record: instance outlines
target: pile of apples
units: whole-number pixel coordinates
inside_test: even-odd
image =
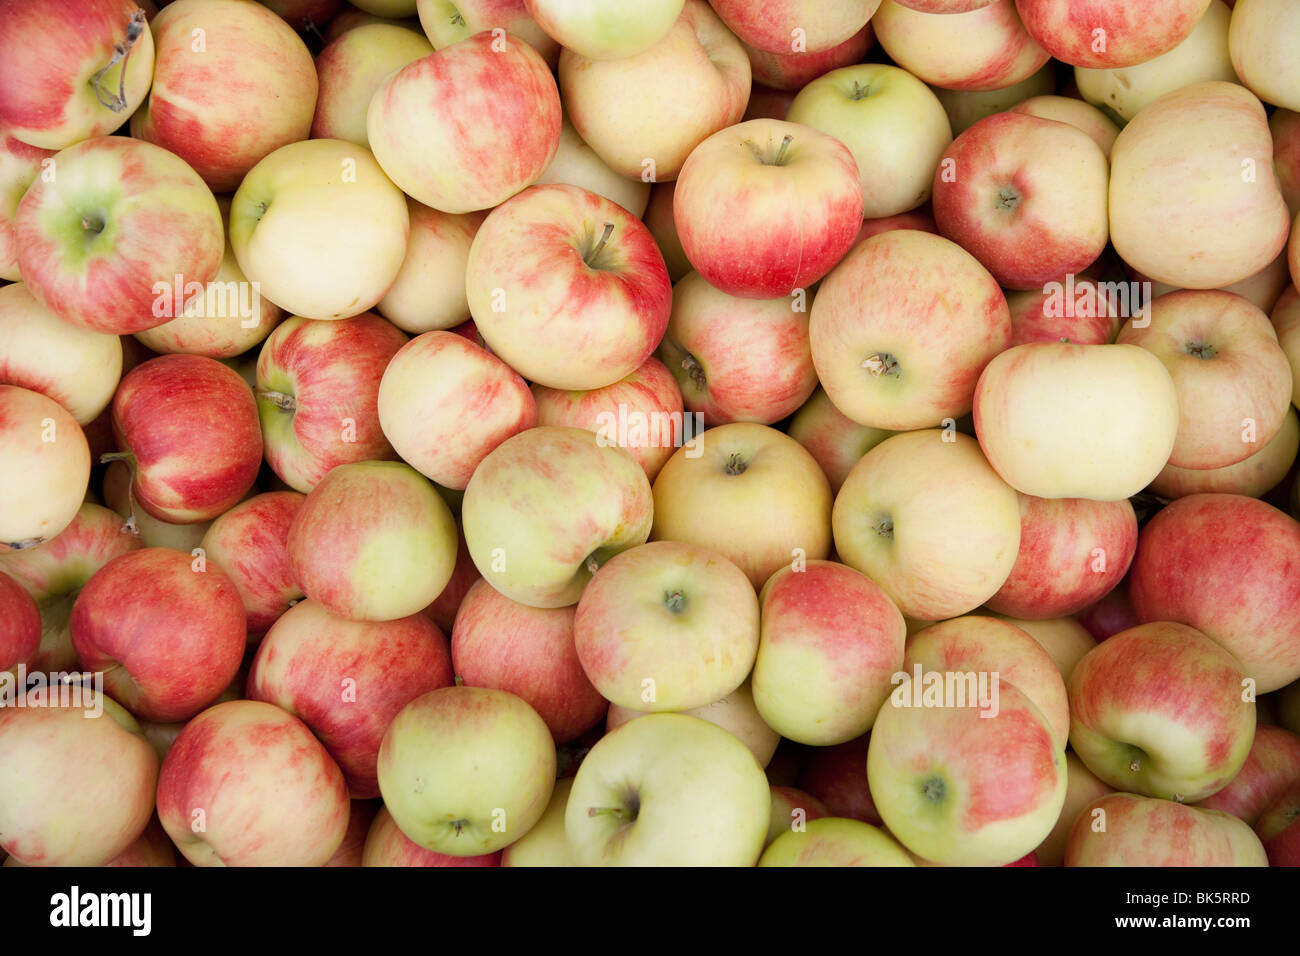
[[[1284,0],[326,0],[0,0],[0,823],[5,865],[1235,865],[1300,864],[1300,224],[1300,2]]]

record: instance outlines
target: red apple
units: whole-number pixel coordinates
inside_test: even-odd
[[[287,542],[289,529],[306,496],[293,492],[267,492],[253,497],[235,506],[214,521],[203,536],[200,545],[209,560],[224,570],[236,587],[247,616],[247,629],[250,639],[264,634],[279,617],[304,595],[290,568]]]
[[[862,29],[840,43],[822,50],[797,52],[790,51],[789,44],[779,52],[769,52],[742,43],[750,61],[753,83],[780,91],[797,91],[814,79],[836,69],[861,62],[875,40],[871,27],[869,22]],[[754,98],[751,92],[751,107]]]
[[[1261,838],[1270,866],[1300,866],[1300,780],[1296,780],[1262,813],[1256,826],[1256,834]]]
[[[1171,50],[1189,36],[1209,5],[1211,0],[1148,0],[1146,4],[1135,5],[1124,0],[1014,0],[1025,28],[1052,56],[1073,66],[1094,69],[1116,69],[1141,64]]]
[[[10,671],[20,664],[30,664],[40,648],[42,631],[41,615],[34,599],[14,578],[0,571],[0,672]]]
[[[1225,867],[1269,865],[1263,846],[1250,828],[1236,818],[1218,811],[1202,810],[1169,801],[1125,793],[1111,793],[1088,804],[1079,811],[1066,843],[1064,865],[1068,867]]]
[[[814,748],[797,779],[797,786],[822,802],[832,816],[852,818],[878,827],[883,823],[872,798],[866,772],[866,759],[869,746],[869,734],[832,746]]]
[[[1255,826],[1264,812],[1291,785],[1300,779],[1300,736],[1282,728],[1260,723],[1256,728],[1253,742],[1246,760],[1241,769],[1227,786],[1198,803],[1199,807],[1224,811],[1238,817],[1251,826]]]

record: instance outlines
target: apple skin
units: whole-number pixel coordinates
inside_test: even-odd
[[[780,786],[771,786],[772,815],[765,849],[770,846],[779,836],[811,821],[832,816],[824,803],[811,795],[794,787]]]
[[[907,851],[884,831],[863,822],[842,818],[828,817],[809,821],[804,830],[783,832],[764,852],[757,865],[761,867],[806,866],[861,867],[880,866],[916,866]]]
[[[750,62],[753,84],[776,91],[796,93],[813,80],[832,71],[861,62],[874,43],[874,33],[869,22],[863,28],[843,41],[831,47],[813,52],[791,52],[788,44],[779,52],[764,51],[741,41]]]
[[[1266,267],[1285,248],[1291,218],[1274,176],[1268,175],[1273,163],[1272,141],[1263,105],[1248,90],[1234,83],[1214,81],[1190,84],[1165,95],[1145,107],[1121,132],[1112,149],[1109,204],[1112,244],[1126,263],[1151,278],[1184,289],[1218,289],[1253,275]],[[1246,172],[1253,167],[1264,172],[1257,182]],[[1221,174],[1229,166],[1234,174]]]
[[[360,800],[352,799],[350,803],[350,810],[348,827],[342,842],[331,858],[322,866],[331,867],[361,867],[365,840],[380,805],[377,800]]]
[[[535,607],[563,607],[576,604],[591,575],[590,558],[598,566],[614,554],[644,542],[649,537],[655,505],[649,482],[638,464],[620,448],[602,446],[597,436],[583,429],[541,425],[506,440],[482,461],[466,488],[462,506],[463,530],[473,561],[487,582],[510,599]],[[576,514],[568,504],[583,501],[584,507]]]
[[[638,369],[617,382],[599,389],[566,391],[534,384],[532,391],[536,404],[537,424],[583,428],[607,439],[612,425],[616,431],[620,411],[624,412],[629,425],[628,442],[622,446],[642,467],[651,483],[675,451],[672,423],[685,413],[682,393],[672,372],[658,358],[647,359]],[[632,425],[645,422],[646,428],[644,436],[632,430]],[[656,422],[668,422],[670,427],[653,430],[651,425]]]
[[[1238,817],[1252,827],[1257,824],[1261,816],[1289,785],[1300,779],[1300,736],[1280,727],[1259,723],[1256,727],[1253,742],[1246,760],[1238,774],[1225,787],[1196,804],[1199,807],[1224,811]]]
[[[1052,660],[1067,685],[1075,667],[1091,649],[1097,646],[1097,641],[1088,630],[1073,617],[1061,617],[1030,621],[990,611],[988,616],[1013,624],[1034,639]]]
[[[1243,674],[1238,660],[1203,634],[1182,624],[1165,621],[1141,625],[1106,639],[1076,665],[1069,683],[1071,746],[1093,773],[1118,790],[1185,802],[1196,802],[1224,788],[1240,770],[1250,750],[1255,728],[1255,702],[1243,700]]]
[[[1167,52],[1191,34],[1211,0],[1158,0],[1139,9],[1120,0],[1014,0],[1027,31],[1054,57],[1070,65],[1099,69],[1109,69],[1135,65]],[[1096,33],[1102,31],[1101,43]]]
[[[457,537],[455,518],[429,481],[405,463],[372,461],[340,465],[330,471],[303,501],[290,526],[287,541],[290,572],[306,595],[334,614],[356,621],[389,621],[415,614],[434,601],[450,579],[456,559]]]
[[[1300,36],[1300,15],[1293,4],[1277,0],[1237,0],[1233,7],[1229,36],[1229,44],[1233,66],[1242,83],[1264,101],[1287,110],[1300,110],[1300,96],[1295,89],[1300,79],[1293,55],[1293,45]]]
[[[787,739],[814,746],[827,746],[847,742],[867,732],[893,687],[889,679],[902,668],[906,626],[902,615],[878,585],[850,567],[828,561],[809,561],[804,569],[781,568],[768,579],[761,592],[761,636],[752,677],[755,703],[765,722]]]
[[[858,166],[851,151],[837,139],[802,124],[760,119],[741,123],[709,136],[692,150],[678,175],[674,198],[674,220],[686,257],[708,283],[725,293],[743,298],[768,299],[792,294],[822,279],[854,244],[864,214]]]
[[[212,193],[188,163],[163,148],[127,137],[105,136],[79,142],[51,158],[58,175],[34,180],[19,204],[15,222],[19,269],[31,293],[64,321],[109,334],[128,334],[162,324],[167,317],[156,315],[160,294],[170,298],[177,275],[185,282],[209,283],[218,274],[224,247],[220,210]]]
[[[192,355],[166,355],[143,363],[124,376],[112,403],[114,437],[121,452],[130,455],[133,474],[131,500],[157,519],[181,525],[209,521],[239,502],[252,487],[261,464],[262,436],[257,420],[257,404],[249,387],[237,373],[213,359]]]
[[[9,135],[0,135],[0,279],[14,281],[21,280],[15,225],[16,213],[22,197],[31,184],[48,166],[43,163],[55,155],[55,151],[41,149],[27,144]]]
[[[1127,573],[1137,546],[1138,530],[1137,516],[1129,500],[1101,502],[1084,499],[1048,499],[1020,495],[1021,530],[1020,545],[1015,564],[999,591],[985,603],[989,609],[1013,617],[1036,619],[1066,617],[1085,609],[1111,592]]]
[[[1048,282],[1085,270],[1103,253],[1109,237],[1107,205],[1109,170],[1104,153],[1086,133],[1064,123],[1007,111],[980,120],[959,135],[944,153],[933,179],[933,212],[941,233],[972,253],[1003,287],[1019,290],[1040,288]]]
[[[880,827],[883,823],[872,797],[866,772],[866,761],[871,736],[865,735],[842,744],[814,748],[797,776],[796,786],[824,804],[830,816],[851,818]]]
[[[906,617],[926,621],[941,620],[970,612],[995,595],[1015,565],[1020,537],[1019,497],[988,464],[975,441],[964,434],[923,430],[897,434],[873,448],[855,465],[836,496],[832,519],[836,551],[841,561],[872,578]]]
[[[0,707],[0,850],[28,866],[101,866],[127,849],[142,834],[150,819],[159,770],[158,757],[141,733],[137,721],[124,709],[108,697],[94,698],[89,686],[82,689],[81,706],[52,706],[47,698],[40,706]],[[95,713],[102,702],[103,713]]]
[[[586,0],[577,4],[564,0],[523,0],[524,6],[543,31],[557,43],[581,56],[595,60],[619,60],[638,55],[657,44],[668,32],[681,14],[684,0],[650,0],[634,4],[626,4],[616,0]]]
[[[1288,408],[1282,425],[1276,436],[1249,457],[1233,465],[1215,469],[1186,469],[1167,465],[1151,483],[1148,490],[1163,498],[1174,499],[1200,493],[1225,493],[1260,498],[1283,482],[1296,458],[1300,443],[1300,423],[1295,408]]]
[[[387,460],[396,456],[383,431],[378,409],[378,397],[386,368],[408,340],[400,330],[373,313],[366,313],[339,320],[313,320],[295,316],[280,324],[264,343],[258,356],[256,397],[267,462],[278,477],[296,491],[309,493],[333,467],[362,461]]]
[[[853,248],[822,283],[811,307],[809,333],[814,365],[822,385],[837,408],[859,424],[890,430],[909,430],[939,426],[945,418],[957,418],[969,412],[977,380],[986,364],[1006,347],[1012,333],[1007,302],[996,281],[975,257],[947,238],[909,229],[878,234]]]
[[[281,146],[308,138],[318,93],[317,71],[307,46],[286,22],[264,7],[231,0],[175,0],[150,21],[155,44],[155,71],[148,98],[131,118],[131,136],[170,150],[191,165],[215,193],[235,191],[245,174],[261,159]],[[204,39],[196,50],[195,29]]]
[[[828,478],[832,493],[837,494],[849,472],[862,456],[894,433],[890,431],[861,425],[851,420],[836,408],[823,389],[819,387],[794,415],[787,428],[787,433],[798,441],[814,457]]]
[[[1066,845],[1074,823],[1084,808],[1112,792],[1112,788],[1094,775],[1072,751],[1066,751],[1066,797],[1059,817],[1052,831],[1034,851],[1040,866],[1058,867],[1064,865]]]
[[[1300,561],[1300,524],[1283,512],[1257,499],[1227,494],[1199,494],[1181,498],[1161,510],[1142,530],[1129,579],[1133,607],[1140,621],[1176,621],[1193,627],[1223,646],[1240,661],[1246,676],[1255,679],[1258,694],[1277,690],[1300,677],[1300,582],[1291,571]]]
[[[1292,395],[1292,403],[1296,408],[1300,408],[1300,293],[1295,285],[1291,285],[1281,294],[1272,310],[1270,318],[1278,337],[1279,343],[1287,357],[1292,373],[1293,384]]]
[[[673,217],[676,181],[654,182],[651,188],[650,198],[643,216],[643,221],[651,233],[664,258],[671,281],[676,283],[693,269],[682,248]]]
[[[462,213],[493,208],[536,181],[555,156],[561,132],[561,102],[556,83],[542,57],[529,44],[482,32],[415,61],[388,77],[375,93],[367,110],[367,133],[371,149],[384,172],[411,198],[446,213]],[[500,89],[511,89],[510,97],[500,97]],[[464,123],[465,116],[476,117],[472,124]]]
[[[1011,0],[1004,0],[959,13],[934,14],[911,9],[895,0],[884,0],[871,21],[880,45],[898,65],[932,86],[965,91],[988,91],[1008,87],[1028,78],[1048,62],[1050,56],[1025,29]]]
[[[366,126],[369,102],[388,76],[412,62],[432,53],[435,48],[420,33],[395,25],[375,23],[355,27],[331,41],[315,58],[315,70],[319,84],[319,93],[314,102],[314,115],[310,123],[310,138],[345,140],[369,148]]]
[[[450,634],[453,628],[455,617],[464,598],[471,586],[482,577],[474,565],[458,521],[457,532],[458,536],[456,560],[451,579],[436,599],[421,612],[436,624],[444,634]]]
[[[831,545],[831,496],[829,485],[816,460],[795,440],[773,428],[755,423],[734,423],[715,427],[676,451],[655,479],[652,538],[694,544],[722,554],[745,572],[756,590],[778,569],[797,560],[827,558]]]
[[[465,270],[472,241],[486,214],[481,212],[454,215],[430,208],[408,198],[410,230],[405,258],[396,278],[376,307],[377,311],[403,331],[415,335],[428,331],[452,329],[471,318],[465,284]]]
[[[57,536],[74,519],[89,486],[90,452],[84,433],[72,415],[54,400],[38,392],[10,385],[0,385],[0,499],[6,503],[0,515],[0,554],[40,544]]]
[[[453,856],[430,851],[413,842],[399,829],[387,808],[381,805],[366,836],[361,865],[365,867],[492,867],[501,865],[502,852],[498,852],[476,856]]]
[[[380,796],[376,768],[380,744],[389,723],[408,702],[425,693],[454,683],[448,642],[433,623],[421,614],[386,622],[353,622],[331,614],[315,601],[298,602],[271,627],[253,659],[247,681],[247,698],[273,703],[302,720],[322,742],[343,773],[352,799],[367,799]]]
[[[1120,131],[1118,125],[1094,105],[1073,97],[1044,94],[1026,99],[1011,107],[1010,111],[1066,123],[1080,129],[1091,137],[1109,161],[1112,146]]]
[[[939,865],[998,866],[1020,859],[1042,842],[1058,819],[1066,793],[1064,749],[1040,711],[1013,684],[1000,683],[997,716],[983,717],[978,706],[925,708],[884,704],[872,730],[866,770],[875,803],[890,833],[914,854]]]
[[[840,68],[810,82],[798,92],[786,117],[791,122],[807,125],[842,141],[849,149],[858,169],[865,219],[877,219],[907,212],[930,198],[932,173],[953,138],[950,123],[937,97],[924,83],[904,70],[883,64],[859,64]]]
[[[806,0],[769,0],[765,2],[750,0],[711,0],[711,4],[728,27],[746,44],[768,53],[787,54],[794,52],[821,53],[846,41],[866,26],[880,5],[880,0],[849,0],[843,3],[828,5]]]
[[[626,178],[610,168],[582,139],[567,117],[563,122],[559,147],[553,160],[537,181],[537,185],[556,184],[573,185],[602,196],[618,204],[638,218],[644,214],[652,187],[650,183]]]
[[[1126,316],[1121,314],[1125,305],[1118,297],[1119,291],[1090,278],[1075,277],[1072,282],[1068,278],[1064,281],[1049,282],[1041,289],[1012,292],[1007,295],[1012,331],[1008,348],[1023,344],[1068,342],[1081,345],[1111,344],[1115,339]]]
[[[575,865],[565,834],[565,811],[573,783],[573,776],[557,780],[546,810],[540,820],[522,837],[500,853],[500,865],[506,867],[570,867]]]
[[[258,0],[299,31],[305,31],[314,26],[330,23],[345,5],[343,0]]]
[[[499,28],[529,43],[553,69],[559,57],[560,45],[532,17],[524,0],[417,0],[418,25],[436,49],[440,49],[479,33]]]
[[[741,421],[775,424],[799,408],[816,389],[817,379],[809,345],[807,312],[798,307],[798,300],[788,297],[760,299],[742,298],[723,292],[693,271],[673,288],[671,317],[658,354],[677,380],[687,411],[703,415],[706,426]]]
[[[263,296],[292,315],[329,321],[357,315],[377,305],[398,275],[406,252],[410,221],[406,198],[365,147],[340,140],[316,139],[290,143],[265,156],[245,175],[231,202],[229,237],[239,267]],[[357,256],[356,249],[366,249],[365,256]]]
[[[1284,197],[1292,214],[1300,214],[1300,112],[1282,109],[1277,109],[1270,118],[1270,130],[1274,145],[1274,163]]]
[[[1013,85],[994,90],[952,90],[935,86],[930,88],[941,105],[950,123],[953,136],[959,135],[975,123],[996,113],[1007,111],[1012,107],[1029,98],[1051,94],[1057,91],[1056,69],[1053,61],[1049,60],[1037,71]],[[926,169],[927,179],[932,175],[934,169]]]
[[[40,612],[34,599],[14,578],[0,570],[0,672],[11,671],[20,664],[29,664],[41,648],[42,622]]]
[[[769,785],[751,752],[730,733],[701,719],[680,714],[656,713],[631,721],[599,740],[579,767],[565,812],[566,837],[578,865],[665,866],[754,866],[762,851],[770,821],[771,801]]]
[[[242,700],[216,704],[188,722],[167,753],[158,781],[158,814],[164,828],[185,857],[196,866],[321,866],[333,856],[346,834],[351,810],[343,775],[324,747],[298,718],[266,702]]]
[[[250,640],[265,633],[275,621],[304,596],[291,571],[287,544],[290,526],[306,497],[297,492],[285,491],[259,494],[238,504],[212,522],[199,544],[208,560],[220,567],[234,584],[245,610]]]
[[[708,721],[728,731],[748,747],[761,767],[770,764],[781,739],[780,735],[765,723],[755,704],[750,684],[748,680],[722,698],[699,707],[690,708],[678,712]],[[630,721],[645,716],[648,711],[623,707],[617,704],[610,704],[605,723],[607,733]]]
[[[143,548],[108,561],[86,584],[76,599],[70,618],[72,641],[83,669],[105,671],[104,688],[140,719],[164,722],[188,719],[210,704],[233,679],[242,661],[246,640],[246,616],[233,582],[214,564],[200,570],[189,554],[162,548]]]
[[[128,27],[139,6],[132,0],[58,0],[34,5],[17,0],[8,0],[0,5],[0,47],[5,53],[0,71],[0,86],[6,93],[0,100],[0,126],[22,141],[46,149],[62,149],[89,138],[113,133],[140,105],[149,91],[155,65],[153,36],[146,24],[131,46],[123,81],[121,64],[107,71],[99,82],[103,99],[120,107],[115,110],[101,102],[91,81],[95,74],[109,66],[116,45],[127,41]],[[119,88],[125,91],[124,103],[117,100]]]
[[[636,56],[606,61],[587,59],[569,49],[560,51],[559,78],[565,109],[578,134],[612,169],[625,177],[653,182],[675,180],[690,152],[707,137],[739,122],[744,115],[753,76],[743,46],[704,0],[687,0],[679,17],[661,41]]]
[[[1255,830],[1260,839],[1267,854],[1270,866],[1300,866],[1300,821],[1300,786],[1300,779],[1291,783],[1264,812],[1260,817]]]
[[[1046,498],[1086,498],[1098,501],[1116,501],[1138,493],[1157,476],[1167,462],[1175,441],[1179,418],[1178,396],[1173,380],[1158,358],[1135,345],[1078,345],[1067,343],[1033,343],[1015,346],[996,356],[979,376],[973,403],[973,420],[980,447],[997,473],[1020,493]],[[1138,402],[1145,411],[1140,420],[1124,412]]]
[[[414,338],[395,353],[383,373],[378,392],[378,417],[383,433],[397,453],[423,475],[445,487],[463,491],[482,459],[503,441],[537,424],[536,403],[525,381],[499,358],[450,331],[431,331]]]
[[[745,572],[723,556],[700,546],[674,541],[654,541],[622,551],[602,566],[580,596],[573,624],[574,643],[582,668],[597,690],[611,703],[636,710],[678,711],[702,707],[736,690],[752,670],[759,639],[759,603]]]
[[[1178,393],[1180,410],[1178,433],[1167,463],[1176,467],[1199,470],[1229,467],[1251,457],[1276,437],[1292,404],[1293,377],[1288,360],[1268,315],[1240,296],[1223,291],[1176,291],[1155,298],[1141,327],[1131,319],[1120,332],[1116,343],[1137,345],[1157,356],[1169,371]],[[1247,420],[1252,424],[1249,441],[1245,440]]]
[[[1241,820],[1219,811],[1199,809],[1164,800],[1128,793],[1112,793],[1091,802],[1079,812],[1066,843],[1064,865],[1068,867],[1209,867],[1268,866],[1268,859],[1259,839]]]
[[[175,847],[155,816],[151,818],[143,833],[120,854],[102,865],[105,867],[176,867]]]
[[[511,693],[494,689],[454,686],[428,692],[412,700],[394,717],[383,737],[378,760],[379,784],[387,808],[402,831],[422,848],[457,856],[479,856],[501,850],[522,836],[540,819],[550,799],[555,780],[556,748],[546,724],[526,702]]]
[[[557,744],[576,740],[600,721],[609,705],[584,672],[574,640],[574,608],[535,608],[513,601],[495,590],[481,578],[468,589],[457,613],[451,636],[452,663],[460,684],[508,691],[526,701],[545,722]]]

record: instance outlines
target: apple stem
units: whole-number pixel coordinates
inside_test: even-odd
[[[628,813],[625,808],[615,807],[589,807],[588,812],[589,818],[604,815],[614,816],[622,820],[628,819]]]
[[[584,258],[585,264],[589,267],[594,267],[594,263],[614,231],[614,224],[607,221],[604,225],[602,235],[593,249]]]
[[[891,353],[874,353],[861,362],[861,367],[865,369],[875,378],[886,376],[901,377],[901,370],[897,360]]]
[[[594,555],[592,555],[587,558],[585,565],[589,573],[594,576],[599,569],[599,564]]]
[[[288,411],[292,411],[296,410],[296,402],[293,396],[273,390],[257,390],[255,394],[258,399],[267,401],[279,408]]]
[[[115,112],[122,112],[126,107],[125,82],[129,58],[134,46],[146,28],[146,13],[138,7],[132,14],[128,23],[125,39],[114,46],[113,55],[108,64],[90,78],[91,85],[100,104]],[[119,89],[116,95],[108,99],[100,85],[107,73],[119,62],[122,64],[119,77]]]
[[[24,539],[17,541],[3,543],[5,548],[14,551],[18,551],[28,549],[44,543],[47,539],[43,537],[31,537],[33,538]]]
[[[707,377],[702,366],[694,356],[688,353],[681,361],[681,366],[687,373],[694,385],[701,390],[705,390],[707,383]]]
[[[104,464],[110,463],[116,461],[122,461],[130,464],[134,464],[134,458],[133,453],[129,452],[113,452],[105,453],[100,456],[99,463]]]
[[[784,164],[785,157],[793,138],[793,134],[786,134],[783,139],[775,159],[772,165],[780,166]]]

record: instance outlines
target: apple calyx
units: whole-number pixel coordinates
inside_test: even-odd
[[[865,85],[858,80],[854,80],[853,89],[849,96],[852,101],[859,101],[868,97],[872,91],[869,83]]]
[[[663,603],[667,610],[674,614],[679,614],[686,608],[686,597],[681,589],[673,589],[675,590],[665,592]]]
[[[614,231],[615,225],[609,221],[603,224],[603,231],[600,238],[589,252],[583,256],[583,261],[590,268],[595,269],[599,269],[602,267],[596,263],[600,255]]]
[[[896,357],[890,353],[878,352],[868,356],[860,365],[873,377],[878,378],[886,376],[893,377],[901,377],[901,368]]]
[[[450,19],[449,22],[451,26],[464,26],[466,23],[460,11],[456,11]]]
[[[44,543],[48,539],[39,536],[12,542],[3,542],[4,548],[14,551],[24,550]]]
[[[123,112],[127,105],[125,86],[127,66],[132,49],[146,28],[146,13],[137,7],[129,19],[124,40],[114,45],[112,57],[104,67],[91,76],[90,81],[91,86],[99,103],[114,112]],[[119,77],[119,88],[116,95],[107,95],[100,85],[108,72],[120,62],[121,66]]]
[[[934,803],[938,803],[942,802],[946,795],[946,785],[943,779],[938,776],[932,776],[924,781],[921,786],[921,792],[927,801]]]
[[[707,387],[707,377],[702,366],[696,358],[688,352],[681,362],[681,366],[685,370],[695,387],[704,392]]]
[[[997,194],[996,207],[1001,210],[1014,210],[1017,206],[1021,198],[1020,192],[1012,186],[1007,186],[1000,189]]]
[[[264,400],[278,408],[285,411],[292,412],[296,412],[296,401],[294,396],[284,393],[272,390],[257,390],[255,394],[258,400]]]
[[[1187,343],[1185,346],[1186,353],[1201,360],[1209,360],[1217,357],[1217,348],[1202,340],[1196,340]]]
[[[729,475],[736,476],[744,473],[748,466],[739,452],[733,452],[727,459],[724,469],[725,473]]]
[[[83,217],[80,224],[82,229],[90,233],[95,236],[101,234],[106,224],[102,216],[93,214]]]
[[[877,521],[872,527],[880,537],[893,539],[894,525],[891,517],[884,516]]]

